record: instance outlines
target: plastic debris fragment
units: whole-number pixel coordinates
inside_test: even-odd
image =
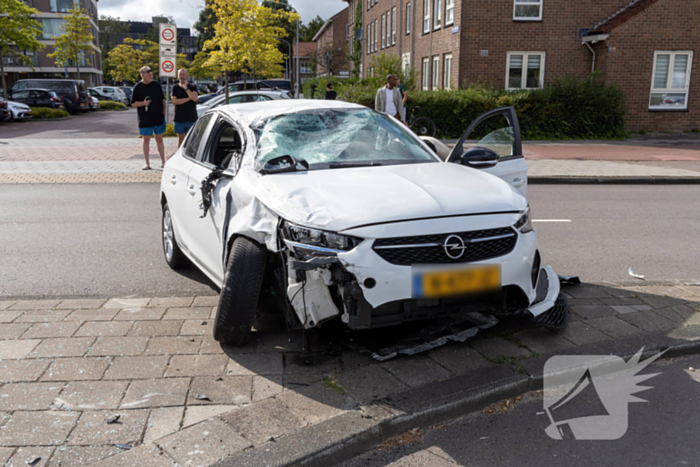
[[[116,423],[120,418],[120,415],[111,415],[106,421],[107,425],[108,424]]]
[[[211,401],[211,399],[207,396],[203,394],[198,394],[194,396],[196,400],[200,400]]]
[[[40,462],[42,458],[37,456],[27,461],[27,464],[31,466],[34,466]]]
[[[641,280],[645,280],[645,276],[636,274],[631,267],[630,267],[628,272],[630,276],[634,277]]]
[[[115,444],[115,448],[116,447],[120,449],[126,450],[130,450],[131,448],[131,446],[127,444]]]

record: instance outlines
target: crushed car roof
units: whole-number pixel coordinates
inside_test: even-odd
[[[258,119],[307,110],[322,109],[367,109],[367,107],[358,104],[354,104],[341,101],[300,99],[302,100],[275,100],[271,101],[228,105],[217,107],[214,111],[228,115],[233,119],[241,123],[250,124]]]

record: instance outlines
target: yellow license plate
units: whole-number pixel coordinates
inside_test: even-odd
[[[469,268],[435,271],[413,272],[413,298],[442,298],[470,294],[494,291],[501,287],[501,270],[500,265],[488,265]]]
[[[81,105],[80,103],[81,107],[86,105],[84,104],[86,103],[81,103]]]

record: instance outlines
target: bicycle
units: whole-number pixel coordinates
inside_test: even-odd
[[[411,106],[406,109],[410,110],[410,118],[408,122],[409,128],[415,133],[420,136],[428,136],[435,137],[436,133],[436,125],[430,118],[426,117],[415,117],[416,110],[420,108],[419,106]]]

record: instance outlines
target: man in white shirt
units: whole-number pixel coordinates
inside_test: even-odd
[[[396,86],[397,82],[397,78],[394,74],[387,75],[387,84],[378,90],[375,97],[375,110],[379,112],[383,112],[403,122],[404,117],[403,113],[404,109],[400,92]]]

